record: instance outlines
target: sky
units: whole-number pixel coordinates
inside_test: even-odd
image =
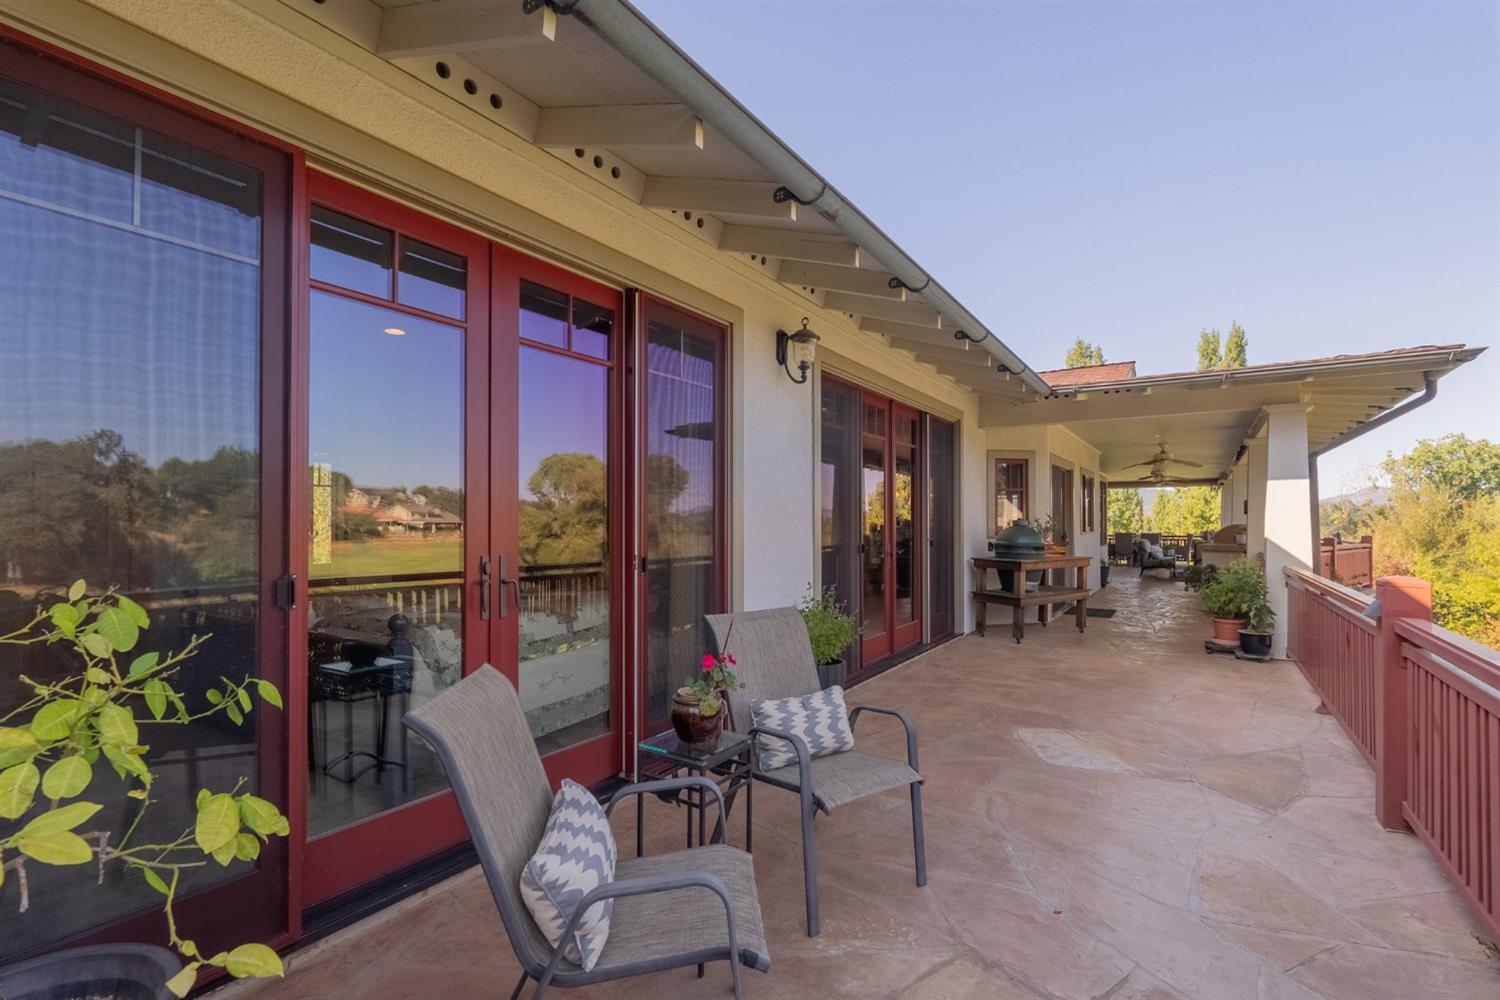
[[[1107,361],[1135,360],[1141,374],[1193,368],[1198,331],[1238,322],[1247,330],[1251,364],[1431,344],[1465,343],[1491,350],[1441,381],[1436,401],[1322,457],[1319,482],[1324,497],[1356,489],[1388,451],[1403,452],[1419,439],[1454,432],[1500,438],[1500,3],[1026,3],[820,0],[635,0],[644,13],[902,246],[1035,369],[1055,368],[1078,335],[1102,345]]]

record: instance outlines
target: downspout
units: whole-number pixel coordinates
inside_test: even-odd
[[[1432,401],[1437,396],[1437,378],[1429,372],[1424,372],[1424,389],[1421,395],[1406,402],[1344,432],[1319,448],[1308,453],[1309,473],[1311,526],[1313,535],[1313,552],[1318,554],[1321,543],[1320,520],[1320,504],[1318,488],[1318,460],[1321,455],[1384,425]]]
[[[625,0],[524,0],[528,12],[546,6],[577,17],[742,150],[790,191],[797,203],[814,208],[858,246],[868,251],[909,290],[920,294],[959,330],[965,331],[1007,371],[1017,375],[1027,387],[1045,397],[1054,391],[975,317],[872,222],[846,201],[835,189]]]

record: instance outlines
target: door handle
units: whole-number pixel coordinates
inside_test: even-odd
[[[488,554],[480,555],[479,568],[480,594],[480,620],[488,620],[490,616],[492,582],[491,575],[491,560]]]
[[[509,586],[515,588],[516,601],[519,606],[520,600],[519,584],[516,579],[507,577],[507,558],[504,553],[498,556],[499,562],[500,586],[499,613],[501,618],[506,618],[509,614],[505,588]]]

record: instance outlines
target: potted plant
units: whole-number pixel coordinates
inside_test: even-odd
[[[1046,517],[1033,520],[1031,525],[1046,539],[1046,547],[1050,554],[1066,554],[1068,535],[1060,517],[1054,513],[1049,513]]]
[[[1100,584],[1101,588],[1106,587],[1108,583],[1110,571],[1110,564],[1107,559],[1100,558]]]
[[[1270,654],[1276,616],[1268,601],[1263,584],[1262,595],[1249,607],[1246,625],[1239,630],[1240,649],[1247,655],[1259,658],[1267,658]]]
[[[1248,558],[1238,558],[1218,572],[1201,590],[1201,598],[1204,606],[1213,619],[1214,638],[1221,642],[1238,645],[1239,631],[1245,624],[1250,611],[1258,597],[1265,595],[1264,578],[1259,566]]]
[[[1217,576],[1218,566],[1211,564],[1198,563],[1191,566],[1184,574],[1184,589],[1198,593]]]
[[[181,877],[196,867],[255,861],[268,838],[288,835],[288,822],[274,804],[242,790],[243,781],[229,791],[197,790],[194,825],[166,842],[138,843],[135,835],[152,801],[154,778],[143,730],[166,725],[189,725],[220,714],[239,726],[259,700],[281,708],[281,695],[272,683],[249,676],[237,682],[225,678],[205,695],[207,704],[189,706],[175,685],[178,673],[210,637],[194,636],[179,652],[133,652],[151,621],[145,608],[114,590],[91,597],[79,579],[62,599],[40,609],[26,626],[0,637],[0,645],[59,647],[73,666],[61,679],[45,681],[19,676],[29,696],[0,720],[0,887],[14,884],[22,913],[36,903],[26,871],[31,864],[73,867],[81,880],[98,881],[105,865],[124,865],[162,896],[171,951],[152,945],[106,945],[69,949],[0,969],[0,995],[38,1000],[128,1000],[188,994],[205,968],[222,970],[237,978],[282,975],[283,965],[275,950],[255,942],[206,955],[180,929],[173,910]],[[113,819],[91,831],[90,822],[104,808],[101,784],[111,769],[140,805],[121,836]]]
[[[853,617],[846,613],[844,605],[838,601],[835,588],[829,586],[815,597],[810,588],[799,603],[798,608],[806,625],[821,684],[825,688],[836,685],[844,686],[847,680],[847,667],[842,658],[844,653],[854,642],[858,634]]]
[[[672,723],[680,741],[691,744],[713,743],[723,728],[727,707],[727,692],[744,686],[731,669],[736,662],[732,654],[724,652],[719,654],[705,653],[701,659],[699,673],[685,679],[685,684],[675,692],[671,712]],[[726,648],[733,629],[732,622],[724,640]]]

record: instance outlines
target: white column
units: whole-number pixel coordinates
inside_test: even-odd
[[[1283,570],[1289,566],[1307,570],[1312,569],[1314,556],[1312,540],[1306,406],[1300,404],[1284,404],[1267,407],[1268,419],[1266,440],[1265,531],[1266,575],[1271,605],[1277,616],[1277,626],[1272,653],[1278,659],[1286,656],[1287,614],[1287,590]]]
[[[1226,477],[1221,487],[1220,506],[1220,527],[1223,528],[1235,523],[1234,515],[1234,470],[1231,470],[1230,475]]]
[[[1264,554],[1266,543],[1267,450],[1267,436],[1263,434],[1248,441],[1246,457],[1248,510],[1247,525],[1247,556],[1251,558]]]

